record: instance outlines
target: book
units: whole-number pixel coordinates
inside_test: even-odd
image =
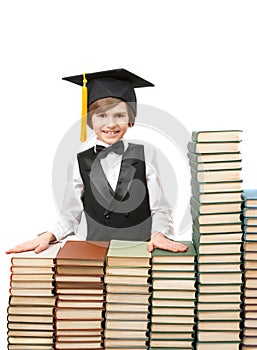
[[[193,168],[191,168],[191,174],[193,179],[198,182],[203,183],[204,183],[222,182],[220,183],[232,181],[230,182],[240,181],[242,178],[242,174],[241,169],[227,170],[220,170],[202,171],[198,171]]]
[[[242,273],[241,271],[237,272],[229,272],[225,271],[227,272],[201,272],[199,275],[198,279],[200,283],[205,284],[220,284],[218,283],[225,284],[232,284],[241,283],[242,281]]]
[[[242,201],[237,202],[233,202],[225,203],[227,202],[213,203],[202,203],[198,201],[193,197],[191,197],[190,204],[194,209],[194,210],[200,214],[210,214],[221,213],[219,214],[225,213],[229,213],[240,212],[241,210]]]
[[[201,203],[212,204],[224,202],[226,203],[235,202],[239,202],[241,197],[241,192],[214,192],[210,192],[202,193],[193,188],[192,189],[192,193],[194,197],[197,201]]]
[[[242,166],[241,161],[242,160],[237,161],[233,161],[215,162],[204,163],[192,161],[190,159],[189,164],[190,166],[197,171],[201,171],[220,170],[224,170],[241,169]]]
[[[192,217],[194,221],[195,222],[200,225],[207,225],[222,224],[241,223],[241,212],[235,213],[231,213],[211,214],[203,214],[199,215],[191,206],[191,211]]]
[[[147,249],[147,242],[133,241],[126,241],[112,240],[109,248],[106,260],[107,267],[109,266],[116,267],[114,266],[133,267],[143,267],[150,268],[150,259],[151,255]]]
[[[70,266],[103,266],[109,243],[110,242],[86,241],[66,241],[64,245],[58,254],[57,253],[56,262],[57,266],[61,265]]]
[[[257,189],[244,189],[242,194],[242,198],[244,201],[246,207],[256,207],[257,205]]]
[[[200,245],[198,249],[199,254],[227,254],[240,253],[242,249],[242,245],[241,242],[236,242],[232,243],[205,243]]]
[[[45,250],[37,254],[33,251],[29,251],[18,253],[13,254],[11,258],[11,260],[12,268],[18,266],[23,266],[21,267],[30,266],[34,267],[32,268],[39,267],[54,267],[54,260],[58,253],[61,247],[61,243],[56,243],[54,244],[50,244],[48,248],[48,249]]]
[[[244,217],[248,217],[249,218],[253,217],[253,218],[255,217],[256,219],[257,215],[257,207],[255,208],[256,207],[252,207],[250,208],[246,207],[243,209],[243,213]]]
[[[237,263],[229,263],[218,262],[214,263],[199,263],[198,266],[198,272],[202,273],[205,272],[224,272],[233,271],[237,272],[242,271],[242,264],[241,262]]]
[[[200,303],[227,303],[232,302],[237,303],[241,303],[242,299],[242,292],[237,293],[202,293],[198,295],[198,306],[199,304]]]
[[[183,252],[175,252],[175,253],[170,251],[159,249],[155,249],[152,254],[152,263],[153,265],[157,263],[168,264],[176,263],[177,264],[192,263],[190,264],[194,263],[196,254],[194,246],[192,242],[190,241],[179,241],[179,243],[181,243],[187,246],[189,246],[188,247],[187,251]]]
[[[229,252],[228,254],[226,253],[220,254],[217,250],[216,254],[204,254],[200,255],[197,257],[198,263],[215,263],[221,261],[224,263],[234,263],[241,262],[242,260],[242,254],[240,253],[233,253],[233,254]]]
[[[230,153],[213,153],[199,154],[191,152],[188,152],[187,155],[190,161],[193,161],[198,163],[219,162],[238,161],[242,160],[241,159],[241,155],[240,152]]]
[[[207,183],[203,182],[202,183],[197,181],[193,178],[191,178],[190,185],[191,183],[191,188],[194,194],[195,195],[199,193],[202,194],[209,194],[211,193],[215,195],[216,194],[220,193],[221,196],[223,192],[229,199],[229,196],[231,196],[236,193],[237,193],[238,197],[237,201],[242,201],[242,180],[237,181],[221,182],[211,182]],[[223,200],[226,202],[229,200]]]
[[[205,234],[200,235],[197,229],[193,227],[193,234],[199,235],[199,236],[198,240],[199,244],[208,243],[232,243],[241,242],[241,244],[243,239],[243,235],[240,231],[240,233],[223,233],[217,234],[213,233]]]
[[[235,153],[240,152],[240,143],[238,142],[201,142],[201,143],[193,141],[190,141],[187,146],[189,152],[200,154],[216,153],[220,153],[224,154],[229,153]]]
[[[195,289],[191,290],[184,290],[179,289],[175,290],[153,290],[152,293],[152,297],[156,299],[187,299],[191,300],[195,298],[196,293]]]
[[[229,342],[220,341],[210,342],[199,342],[201,341],[197,342],[197,349],[200,350],[216,350],[218,345],[223,350],[239,350],[241,342],[240,341],[236,342],[229,341]]]
[[[219,233],[225,233],[223,234],[230,233],[243,233],[242,229],[242,225],[241,221],[240,223],[220,224],[200,225],[195,221],[193,220],[194,233],[195,232],[199,232],[200,234]]]
[[[34,305],[41,306],[55,306],[56,300],[55,296],[46,297],[42,296],[10,296],[9,301],[9,305],[26,305],[30,306]]]
[[[241,327],[241,321],[235,320],[225,320],[227,321],[221,320],[199,320],[198,325],[198,330],[206,330],[225,331],[240,331]]]
[[[110,303],[121,303],[121,302],[129,304],[133,304],[139,302],[137,303],[148,305],[149,303],[150,293],[141,294],[119,293],[107,293],[106,297],[106,301]]]
[[[192,140],[196,142],[240,142],[241,140],[241,135],[242,131],[240,130],[220,130],[216,131],[193,131],[192,134]]]
[[[56,267],[56,274],[59,275],[79,276],[80,275],[103,275],[104,273],[103,267],[101,266],[67,266],[59,265],[57,266]]]

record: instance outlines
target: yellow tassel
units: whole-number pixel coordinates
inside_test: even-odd
[[[87,85],[86,87],[87,80],[85,74],[84,72],[83,77],[82,96],[82,103],[81,122],[81,128],[80,141],[84,143],[87,137],[87,129],[86,131],[87,125],[87,108],[88,98],[88,94]]]

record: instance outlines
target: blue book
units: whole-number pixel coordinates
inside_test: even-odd
[[[257,189],[245,189],[242,194],[242,198],[244,201],[244,206],[247,207],[256,207],[257,209]]]

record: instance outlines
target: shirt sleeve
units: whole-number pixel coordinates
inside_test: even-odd
[[[59,213],[60,219],[55,223],[47,230],[54,234],[57,240],[63,239],[71,234],[76,233],[79,223],[80,223],[83,210],[83,205],[81,199],[82,194],[84,189],[84,185],[81,178],[77,159],[76,158],[74,165],[72,163],[68,168],[68,179],[64,195],[63,205]]]
[[[152,149],[147,151],[145,155],[146,173],[146,178],[149,195],[149,199],[152,218],[152,236],[154,232],[159,232],[163,233],[166,237],[170,239],[174,239],[174,226],[172,216],[172,211],[164,195],[159,176],[156,156],[156,152]]]

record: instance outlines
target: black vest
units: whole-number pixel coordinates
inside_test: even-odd
[[[93,148],[87,150],[78,154],[78,160],[80,172],[84,185],[84,191],[81,198],[86,216],[87,224],[87,240],[100,241],[109,241],[112,239],[146,241],[150,239],[152,222],[149,201],[149,195],[146,180],[144,152],[144,145],[130,144],[123,155],[116,189],[113,191],[104,173],[99,160]]]

